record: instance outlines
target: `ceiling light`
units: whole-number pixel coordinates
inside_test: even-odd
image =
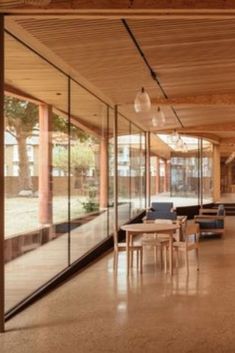
[[[169,136],[169,143],[176,144],[180,137],[179,136],[178,132],[176,130],[170,135]]]
[[[137,94],[134,103],[134,108],[137,113],[146,112],[150,111],[151,107],[151,102],[150,98],[148,94],[143,87]]]
[[[165,116],[163,112],[160,108],[159,106],[156,111],[156,109],[154,109],[152,120],[152,124],[155,128],[156,127],[160,128],[164,126],[166,121]]]
[[[184,147],[184,143],[181,137],[179,137],[178,141],[176,143],[176,148],[180,150],[183,150]]]

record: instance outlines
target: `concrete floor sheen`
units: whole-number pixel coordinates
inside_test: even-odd
[[[193,252],[190,256],[190,274],[186,275],[183,259],[178,270],[174,274],[172,278],[154,265],[152,250],[148,249],[144,261],[144,272],[141,276],[135,268],[127,280],[125,268],[125,253],[120,254],[119,272],[115,274],[113,270],[112,253],[104,257],[59,288],[11,320],[6,325],[6,332],[0,336],[1,353],[50,353],[54,351],[58,353],[71,352],[91,353],[95,352],[110,353],[114,352],[181,353],[235,353],[235,337],[234,333],[235,319],[235,217],[227,217],[225,238],[204,240],[200,244],[200,272],[196,271],[195,260]]]

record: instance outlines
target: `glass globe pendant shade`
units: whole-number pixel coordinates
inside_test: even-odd
[[[183,150],[184,144],[183,140],[182,140],[180,137],[176,143],[176,145],[177,149],[182,150]]]
[[[187,153],[188,151],[188,147],[184,142],[183,148],[183,152]]]
[[[154,112],[152,119],[152,124],[155,128],[156,127],[160,128],[164,126],[166,121],[165,116],[162,110],[161,111],[159,107],[158,108],[156,112]]]
[[[174,131],[171,135],[171,141],[173,144],[177,144],[177,143],[179,139],[179,135],[177,131]]]
[[[137,113],[146,112],[148,112],[151,108],[151,102],[150,98],[148,94],[143,87],[137,94],[134,103],[134,108]]]

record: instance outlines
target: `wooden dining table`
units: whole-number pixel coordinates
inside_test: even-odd
[[[144,223],[136,223],[134,224],[130,224],[121,226],[121,229],[125,231],[126,235],[126,243],[127,265],[127,275],[129,275],[129,260],[130,252],[129,250],[131,237],[142,234],[146,234],[146,233],[154,235],[159,234],[165,234],[169,235],[169,263],[170,273],[172,276],[173,272],[173,236],[177,229],[179,229],[179,225],[175,224],[157,223],[146,224]]]

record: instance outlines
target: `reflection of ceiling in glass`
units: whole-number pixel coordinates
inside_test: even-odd
[[[198,149],[198,138],[184,136],[180,135],[180,137],[183,141],[186,146],[187,146],[187,150],[193,150]],[[178,151],[178,149],[175,143],[172,143],[170,140],[171,135],[169,134],[157,134],[158,137],[175,151]]]

